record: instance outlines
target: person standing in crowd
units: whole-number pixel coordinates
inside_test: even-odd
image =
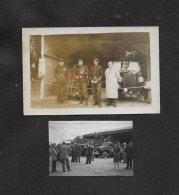
[[[79,104],[83,104],[83,100],[82,98],[86,99],[85,100],[85,106],[88,106],[88,85],[87,80],[88,70],[87,66],[83,65],[83,61],[82,59],[78,59],[78,65],[79,66],[75,67],[75,72],[74,76],[76,81],[77,88],[79,100],[80,101]]]
[[[67,147],[65,142],[63,142],[62,146],[60,148],[60,160],[62,164],[63,170],[64,173],[65,171],[65,165],[66,163],[67,170],[70,171],[71,171],[69,163],[69,157],[71,150],[71,149],[68,145]]]
[[[87,148],[87,154],[86,152],[87,157],[85,165],[86,164],[91,164],[91,158],[93,150],[92,144],[90,142]]]
[[[114,149],[114,160],[113,158],[114,166],[114,170],[116,170],[116,164],[118,168],[119,171],[120,154],[121,150],[120,143],[117,143],[117,145]]]
[[[94,58],[94,67],[93,65],[90,71],[89,76],[89,77],[91,81],[92,91],[94,102],[93,106],[98,105],[98,107],[102,107],[101,104],[101,80],[103,76],[103,70],[101,66],[99,64],[99,58]]]
[[[115,107],[116,107],[116,101],[118,98],[118,79],[122,79],[121,78],[119,74],[119,71],[116,71],[115,69],[112,61],[109,61],[108,63],[108,67],[105,71],[106,85],[106,94],[107,102],[106,106],[110,106],[111,105]]]
[[[93,149],[92,153],[91,160],[94,161],[94,147],[95,146],[91,145]]]
[[[56,172],[57,171],[56,168],[57,154],[55,147],[55,145],[53,145],[51,151],[52,167],[52,172]]]
[[[82,149],[81,148],[80,144],[76,143],[74,144],[75,156],[75,160],[76,164],[78,161],[80,164],[80,158]]]
[[[71,146],[72,152],[72,157],[71,162],[75,162],[75,151],[73,142]]]
[[[49,144],[49,162],[51,160],[51,156],[52,144]]]
[[[123,163],[127,163],[126,153],[125,148],[126,150],[126,143],[123,143],[122,153],[123,157]]]
[[[127,163],[127,167],[124,169],[129,169],[129,166],[131,170],[132,169],[133,159],[133,144],[130,140],[129,145],[127,145],[125,151],[126,151]]]
[[[56,80],[57,86],[57,102],[59,103],[63,103],[66,97],[67,87],[67,85],[68,71],[67,67],[64,66],[64,59],[61,58],[59,61],[59,65],[60,66],[56,67],[55,71],[54,76]]]
[[[57,161],[60,162],[60,144],[58,144],[57,147]]]

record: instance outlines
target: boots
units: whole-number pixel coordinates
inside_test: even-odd
[[[85,106],[88,106],[88,98],[85,98]]]
[[[83,104],[83,102],[82,98],[79,98],[79,104]]]

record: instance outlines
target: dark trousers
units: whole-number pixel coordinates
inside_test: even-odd
[[[101,105],[101,83],[100,82],[96,84],[92,84],[91,87],[92,85],[92,92],[95,105],[96,104]]]
[[[61,159],[62,166],[63,168],[64,173],[65,171],[65,163],[68,171],[69,169],[70,171],[69,159]]]
[[[88,97],[88,87],[87,82],[76,82],[76,84],[78,92],[78,97],[81,98],[82,98],[82,95],[86,100]]]
[[[73,150],[72,152],[72,157],[71,162],[75,162],[75,154]]]
[[[56,160],[53,160],[52,163],[52,172],[55,172],[56,170]]]
[[[88,163],[91,164],[91,155],[92,157],[91,153],[87,153],[87,157],[86,161],[87,165]]]
[[[75,154],[75,159],[76,163],[79,162],[80,164],[80,158],[81,154],[80,153],[76,155]]]
[[[132,162],[133,160],[131,156],[127,156],[127,168],[133,169],[132,168]]]
[[[58,103],[59,101],[63,102],[65,100],[67,89],[67,83],[58,83],[57,86],[57,99]]]

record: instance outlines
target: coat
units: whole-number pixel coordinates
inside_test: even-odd
[[[68,71],[67,67],[63,66],[61,66],[63,67],[60,66],[56,67],[54,75],[55,78],[57,83],[62,84],[67,83]]]
[[[101,80],[103,76],[103,70],[101,66],[100,65],[96,66],[95,65],[93,66],[92,67],[90,71],[89,76],[91,80],[92,83],[94,81],[101,82]]]
[[[79,144],[75,144],[74,147],[75,155],[78,156],[79,156],[82,150],[80,145]]]
[[[69,146],[63,145],[60,147],[60,160],[67,159],[68,159],[71,152],[71,148]]]
[[[133,157],[133,146],[127,145],[125,149],[126,155],[128,157]]]
[[[52,161],[53,161],[57,160],[57,156],[56,158],[57,154],[57,153],[55,149],[53,147],[51,150],[51,157]]]
[[[119,84],[118,86],[117,80],[120,78],[118,70],[117,72],[116,69],[112,67],[113,68],[108,68],[105,70],[106,84],[106,98],[110,98],[117,99],[118,97],[118,90]]]

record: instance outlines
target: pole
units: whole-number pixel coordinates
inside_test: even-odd
[[[41,78],[40,94],[40,99],[44,99],[44,76],[42,73]],[[41,38],[41,58],[44,59],[44,35],[42,35]]]

